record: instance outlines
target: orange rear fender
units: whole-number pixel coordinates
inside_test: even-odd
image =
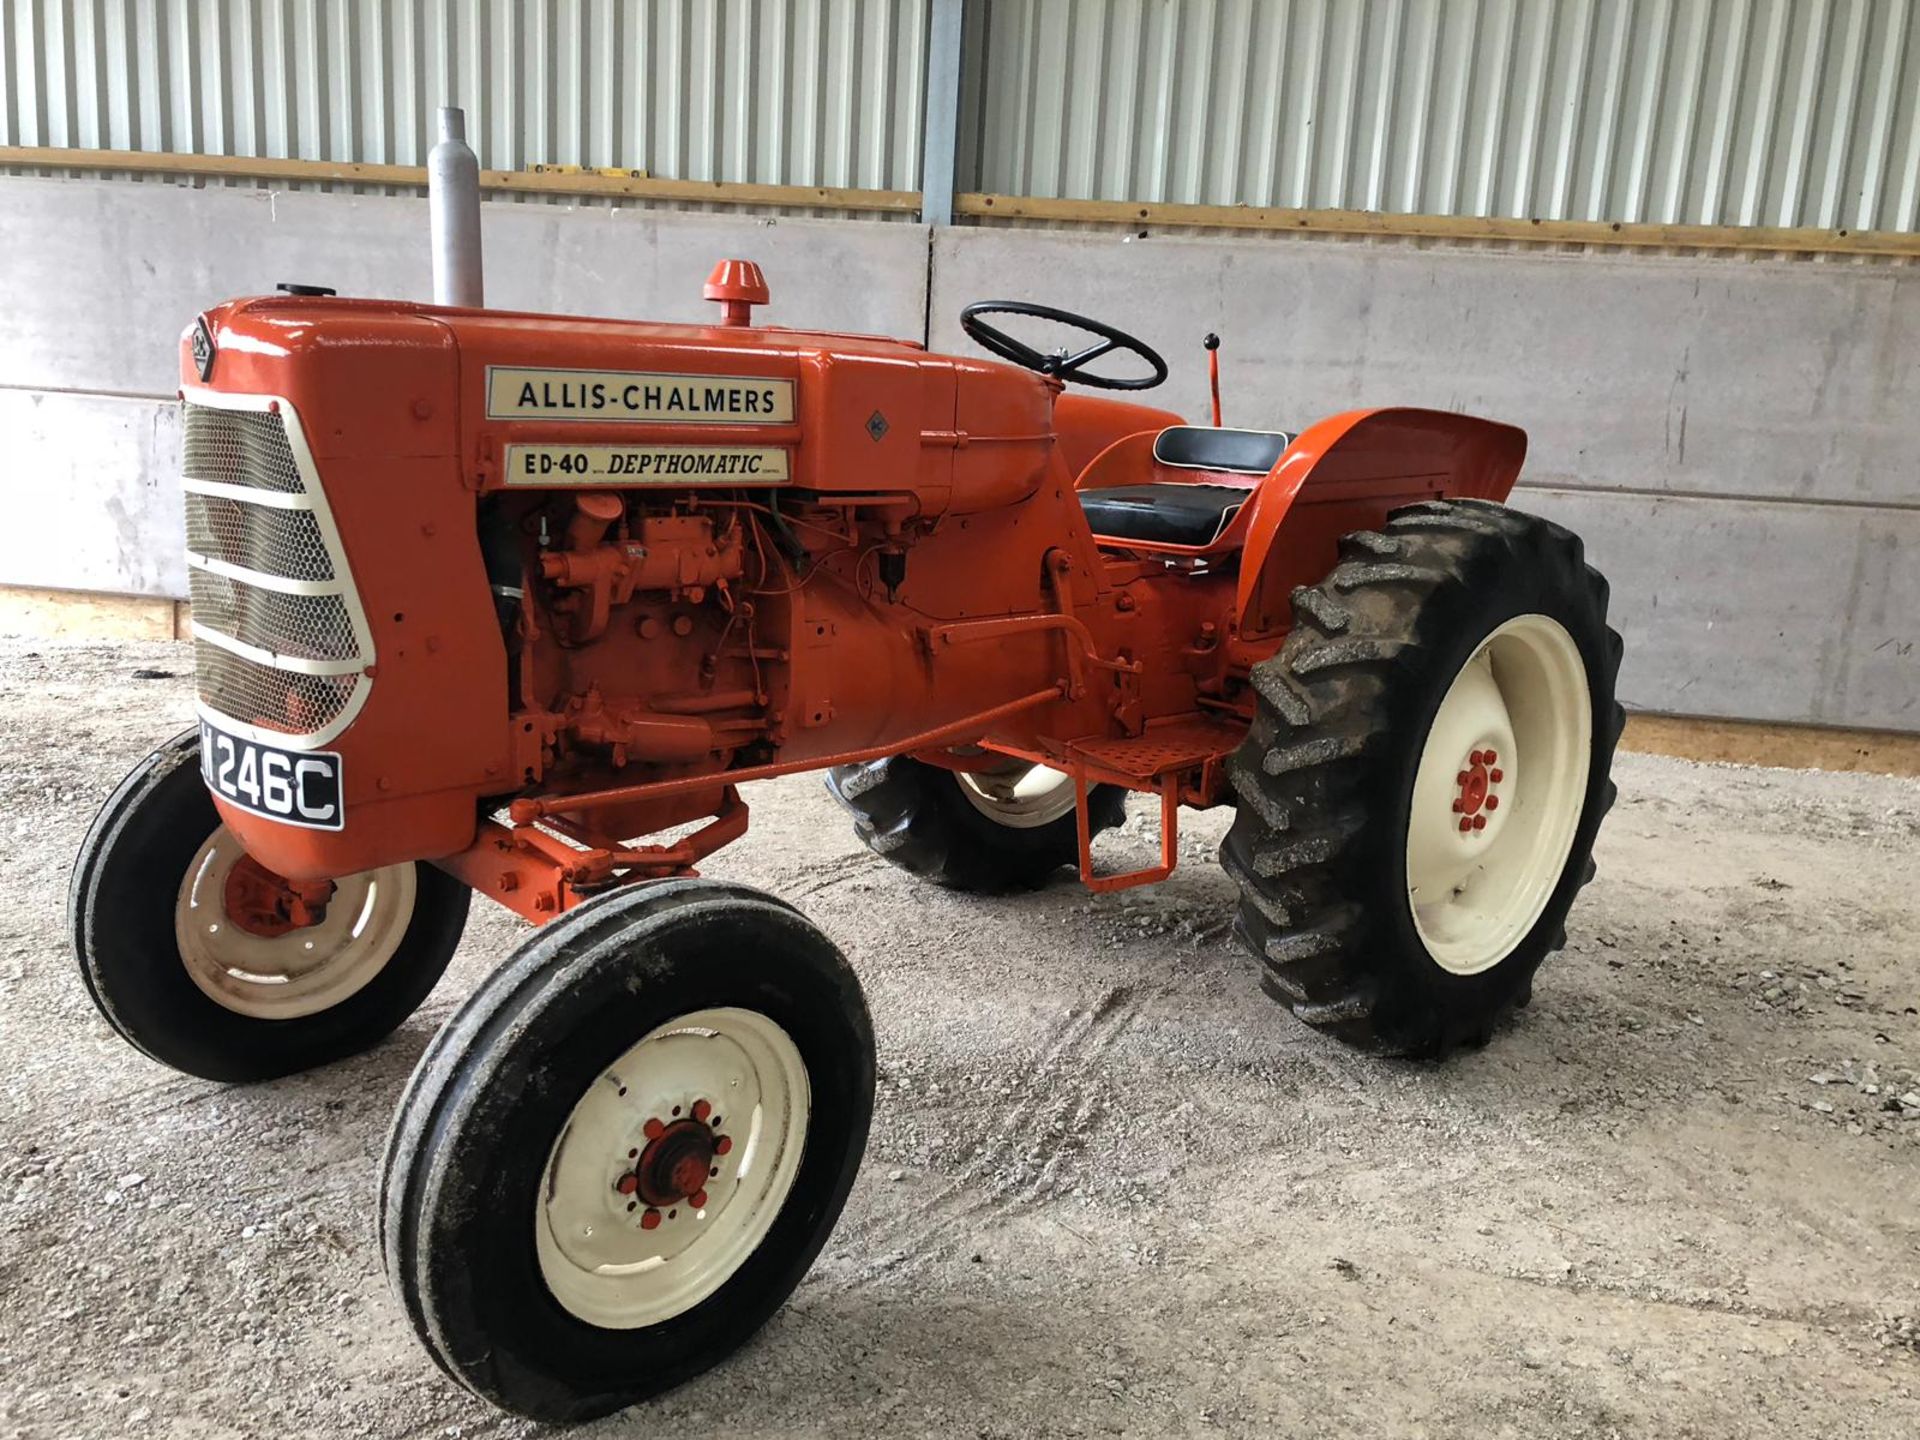
[[[1340,535],[1380,524],[1390,509],[1422,499],[1467,497],[1504,501],[1517,479],[1526,452],[1526,432],[1507,424],[1455,413],[1410,407],[1349,411],[1322,420],[1299,435],[1261,483],[1249,509],[1234,611],[1242,633],[1260,633],[1285,620],[1270,613],[1277,597],[1283,601],[1294,586],[1318,581],[1335,562]]]

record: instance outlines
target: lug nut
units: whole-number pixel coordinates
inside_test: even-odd
[[[1473,830],[1473,823],[1471,818],[1463,816],[1459,822],[1459,830],[1464,833]]]
[[[720,1135],[716,1140],[714,1148],[716,1155],[725,1155],[732,1149],[732,1137],[725,1135]]]
[[[695,1209],[704,1208],[708,1202],[707,1192],[702,1189],[697,1191],[690,1197],[690,1201]]]
[[[1465,809],[1465,800],[1456,798],[1453,802],[1452,809],[1454,813],[1462,813]]]
[[[1483,761],[1483,755],[1481,751],[1476,750],[1470,753],[1469,762],[1472,765],[1480,765]]]
[[[623,1195],[631,1195],[638,1189],[638,1177],[632,1172],[628,1172],[621,1175],[616,1182],[615,1187],[618,1192]]]
[[[640,1221],[641,1228],[648,1230],[656,1228],[661,1222],[662,1217],[658,1209],[650,1207],[642,1214]]]
[[[1498,808],[1499,801],[1497,796],[1489,795],[1485,801],[1485,808],[1490,811]]]
[[[1457,773],[1457,783],[1463,786],[1467,784],[1470,778],[1469,772],[1464,770]]]
[[[701,1099],[696,1101],[692,1107],[692,1117],[696,1120],[705,1121],[711,1112],[711,1105],[707,1100]]]
[[[1491,749],[1484,752],[1484,763],[1490,766],[1496,762],[1497,758],[1496,752]]]
[[[1504,778],[1502,770],[1496,768],[1490,771],[1489,779],[1493,783],[1500,783]]]
[[[1476,831],[1484,829],[1486,825],[1486,817],[1483,815],[1477,815],[1472,818],[1472,828]]]

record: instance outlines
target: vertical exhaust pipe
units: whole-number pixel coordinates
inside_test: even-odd
[[[429,154],[427,165],[433,276],[433,297],[435,304],[469,308],[484,306],[478,172],[477,158],[466,142],[464,111],[457,107],[442,107],[438,111],[440,138]]]

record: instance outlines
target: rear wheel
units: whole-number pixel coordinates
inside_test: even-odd
[[[988,893],[1040,887],[1060,867],[1079,864],[1074,782],[1062,772],[1016,759],[982,770],[954,771],[903,756],[830,769],[826,782],[831,793],[853,814],[857,833],[870,850],[896,866],[947,888]],[[1125,790],[1101,784],[1088,789],[1090,833],[1095,835],[1124,821]]]
[[[1264,987],[1300,1018],[1351,1044],[1383,1053],[1435,1054],[1488,1037],[1499,1018],[1528,1001],[1536,967],[1565,941],[1564,923],[1577,891],[1592,874],[1592,842],[1615,792],[1607,774],[1624,715],[1613,694],[1622,645],[1606,624],[1607,586],[1568,530],[1486,501],[1424,503],[1394,513],[1383,530],[1346,537],[1340,562],[1322,583],[1294,592],[1295,626],[1278,655],[1256,667],[1257,720],[1227,767],[1239,804],[1221,859],[1243,894],[1236,930],[1264,961]]]
[[[126,778],[99,812],[78,854],[70,894],[70,925],[81,974],[98,1009],[118,1033],[148,1056],[185,1073],[220,1081],[254,1081],[293,1073],[370,1048],[411,1015],[443,973],[462,934],[470,893],[465,885],[428,866],[409,862],[341,878],[316,923],[301,926],[270,916],[264,903],[280,882],[250,859],[219,817],[200,777],[198,732],[188,732],[160,748]]]
[[[390,1280],[424,1346],[448,1374],[495,1405],[541,1420],[576,1420],[607,1413],[680,1384],[731,1354],[781,1306],[825,1243],[845,1202],[866,1142],[876,1076],[872,1030],[857,981],[836,947],[785,903],[734,884],[678,878],[637,885],[590,902],[545,926],[475,992],[423,1056],[397,1112],[381,1180],[382,1247]]]

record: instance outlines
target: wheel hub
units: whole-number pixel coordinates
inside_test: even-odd
[[[1457,791],[1452,803],[1452,812],[1459,816],[1458,829],[1463,833],[1484,831],[1488,824],[1488,812],[1497,811],[1501,802],[1498,790],[1506,778],[1505,771],[1497,766],[1498,754],[1493,747],[1471,750],[1465,767],[1456,774]]]
[[[1427,952],[1441,969],[1460,975],[1478,974],[1501,962],[1526,936],[1553,894],[1581,821],[1591,748],[1591,700],[1582,653],[1563,624],[1545,615],[1523,614],[1504,622],[1483,639],[1457,672],[1433,715],[1416,772],[1408,818],[1406,881],[1413,921]]]
[[[250,934],[270,939],[323,922],[336,885],[331,881],[296,883],[284,879],[258,863],[250,855],[242,854],[229,869],[223,891],[223,904],[229,922]]]
[[[683,1201],[689,1214],[705,1210],[709,1202],[707,1183],[721,1174],[717,1162],[732,1150],[733,1138],[720,1130],[723,1117],[713,1114],[712,1103],[702,1097],[693,1102],[687,1115],[676,1105],[667,1119],[650,1115],[641,1128],[645,1144],[628,1149],[625,1166],[615,1180],[614,1189],[629,1213],[640,1210],[639,1223],[643,1229],[654,1229],[666,1219],[678,1219]]]

